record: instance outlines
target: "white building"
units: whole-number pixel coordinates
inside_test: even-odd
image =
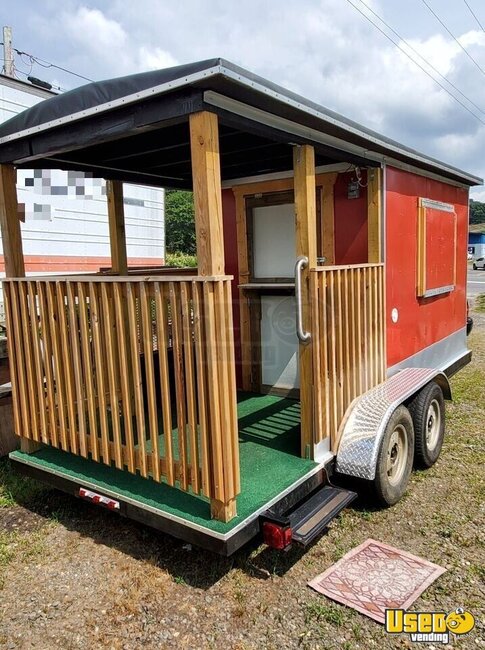
[[[23,170],[18,170],[17,185],[19,207],[23,213],[22,234],[27,274],[80,272],[85,271],[92,272],[111,265],[105,183],[102,179],[91,178],[79,173],[56,170]],[[162,264],[165,255],[164,208],[164,191],[160,189],[124,184],[125,221],[128,259],[131,266],[149,266]],[[52,97],[54,93],[0,74],[0,122],[5,121],[22,111],[45,99]],[[0,240],[0,277],[4,272],[3,252]],[[0,288],[0,318],[3,300]]]

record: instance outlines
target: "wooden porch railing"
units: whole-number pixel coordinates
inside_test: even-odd
[[[207,277],[183,275],[153,278],[86,276],[5,280],[4,287],[16,431],[21,436],[159,481],[204,495],[223,505],[234,499],[239,490],[239,472],[234,354],[230,280],[228,276]]]
[[[312,307],[312,320],[314,356],[315,429],[317,433],[317,443],[330,434],[331,449],[335,451],[339,428],[348,407],[354,399],[384,380],[386,371],[384,264],[366,264],[357,266],[320,267],[313,269],[310,275],[310,292]]]

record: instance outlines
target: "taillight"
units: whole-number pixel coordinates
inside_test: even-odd
[[[263,522],[263,542],[273,549],[283,550],[291,544],[292,538],[292,531],[290,527],[281,525],[271,522]]]

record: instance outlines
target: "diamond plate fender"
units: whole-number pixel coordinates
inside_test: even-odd
[[[451,392],[448,380],[445,374],[435,369],[415,368],[407,368],[400,371],[381,384],[372,389],[358,398],[350,405],[343,422],[343,429],[336,457],[336,469],[339,473],[364,479],[371,480],[375,479],[377,460],[380,444],[384,434],[385,428],[394,410],[407,399],[432,380],[436,381],[441,387],[446,399],[451,399]]]

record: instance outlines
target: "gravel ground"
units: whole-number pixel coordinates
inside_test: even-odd
[[[440,461],[427,472],[414,472],[408,493],[400,503],[388,510],[373,510],[360,503],[344,512],[325,535],[305,553],[294,550],[282,555],[259,546],[248,547],[229,559],[218,558],[136,524],[13,475],[6,461],[0,462],[0,648],[81,649],[109,648],[128,650],[142,648],[314,648],[358,650],[413,647],[407,636],[388,636],[379,624],[310,590],[305,584],[352,548],[370,537],[399,547],[443,566],[448,570],[415,603],[412,609],[448,611],[462,605],[476,615],[477,626],[470,634],[453,640],[453,648],[485,648],[483,620],[485,596],[484,510],[484,447],[481,435],[485,418],[485,314],[474,312],[475,328],[470,338],[475,361],[453,379],[455,402],[447,407],[447,436]]]

